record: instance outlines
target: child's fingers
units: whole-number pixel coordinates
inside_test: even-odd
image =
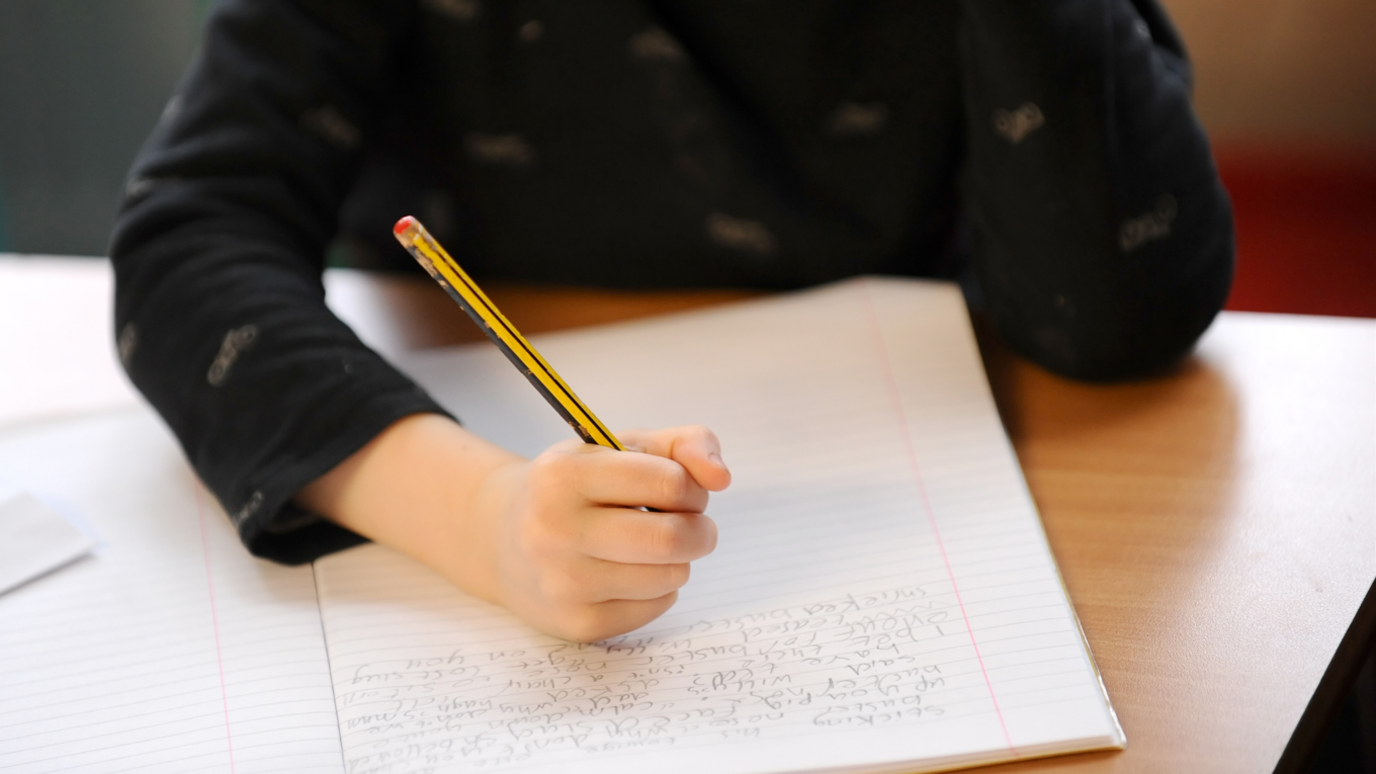
[[[632,507],[647,506],[663,511],[684,512],[700,512],[707,507],[708,493],[685,467],[672,460],[647,454],[589,450],[584,453],[571,455],[566,461],[571,467],[567,473],[573,489],[589,502]]]
[[[699,484],[710,491],[721,491],[730,484],[731,474],[722,459],[720,442],[712,431],[700,424],[657,430],[635,429],[620,431],[617,436],[627,445],[648,454],[670,459],[682,465]]]
[[[730,481],[716,437],[704,427],[687,427],[656,431],[632,431],[621,436],[635,451],[623,453],[576,442],[558,444],[522,467],[525,492],[512,535],[515,549],[506,564],[503,603],[546,632],[575,641],[591,642],[641,627],[670,608],[691,573],[689,563],[713,551],[717,540],[716,524],[702,513],[708,503],[708,491],[724,489]],[[656,513],[634,510],[643,505],[662,511]]]
[[[676,591],[686,584],[690,575],[690,567],[687,563],[673,564],[626,564],[583,557],[566,575],[570,593],[578,595],[572,599],[579,603],[596,603],[620,600],[641,601],[657,599]]]
[[[627,564],[662,565],[684,563],[694,561],[712,552],[717,544],[717,527],[710,517],[697,513],[654,513],[622,508],[593,508],[586,512],[580,525],[577,550],[584,555],[601,560]]]
[[[576,642],[592,642],[619,635],[638,628],[657,618],[669,609],[677,599],[677,592],[672,592],[656,599],[644,600],[617,600],[582,606],[565,612],[558,620],[541,627],[551,634]]]

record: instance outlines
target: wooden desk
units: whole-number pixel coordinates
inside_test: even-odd
[[[1376,321],[1225,313],[1206,335],[1194,356],[1173,374],[1131,385],[1093,386],[1066,381],[1014,357],[988,335],[982,343],[991,382],[1067,584],[1130,743],[1126,752],[1089,754],[995,767],[990,772],[1272,772],[1376,575]],[[367,340],[386,351],[480,340],[482,334],[429,280],[334,272],[327,280],[331,303]],[[641,294],[498,286],[486,288],[507,315],[527,334],[736,300],[747,294],[730,292]],[[1347,690],[1342,684],[1317,702],[1330,710]]]
[[[1128,751],[1056,758],[990,769],[999,772],[1267,772],[1274,768],[1376,575],[1376,322],[1226,313],[1206,336],[1195,356],[1173,375],[1125,386],[1085,386],[1050,376],[986,340],[984,349],[994,389],[1067,583],[1129,740]],[[108,270],[101,262],[0,258],[0,428],[61,413],[126,405],[134,400],[110,352]],[[331,304],[383,352],[477,340],[481,334],[430,281],[331,271],[326,278]],[[488,289],[507,314],[529,334],[744,298],[740,292],[632,294],[496,286]],[[1338,695],[1322,694],[1316,704],[1330,707]],[[60,391],[76,379],[81,394]],[[42,363],[59,346],[63,357]]]

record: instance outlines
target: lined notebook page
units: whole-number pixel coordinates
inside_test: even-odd
[[[463,595],[423,568],[378,546],[363,547],[316,563],[345,753],[350,772],[481,771],[640,772],[917,771],[1124,744],[989,393],[961,297],[953,285],[868,279],[742,306],[537,340],[548,359],[612,428],[701,422],[719,433],[735,482],[708,507],[721,529],[718,550],[698,563],[674,610],[639,631],[597,645],[577,646],[536,634],[504,611]],[[407,367],[472,428],[529,455],[570,432],[490,346],[416,359]]]
[[[238,542],[223,513],[196,483],[169,434],[149,411],[134,411],[26,429],[0,436],[0,468],[8,481],[72,507],[92,524],[105,543],[98,554],[0,597],[0,770],[32,772],[340,772],[342,765],[333,700],[311,568],[285,568],[251,558]]]

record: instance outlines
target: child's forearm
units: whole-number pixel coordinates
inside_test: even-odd
[[[490,601],[497,601],[491,576],[481,559],[482,546],[492,542],[477,514],[482,486],[502,468],[521,465],[525,460],[469,432],[449,418],[432,414],[419,414],[398,421],[336,468],[304,488],[296,498],[299,504],[378,543],[389,546],[436,569],[465,591]]]

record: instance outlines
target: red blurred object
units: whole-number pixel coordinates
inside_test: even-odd
[[[1226,308],[1232,310],[1368,317],[1376,318],[1376,152],[1296,151],[1261,148],[1223,147],[1215,150],[1222,178],[1232,198],[1236,220],[1238,251],[1237,275]]]

